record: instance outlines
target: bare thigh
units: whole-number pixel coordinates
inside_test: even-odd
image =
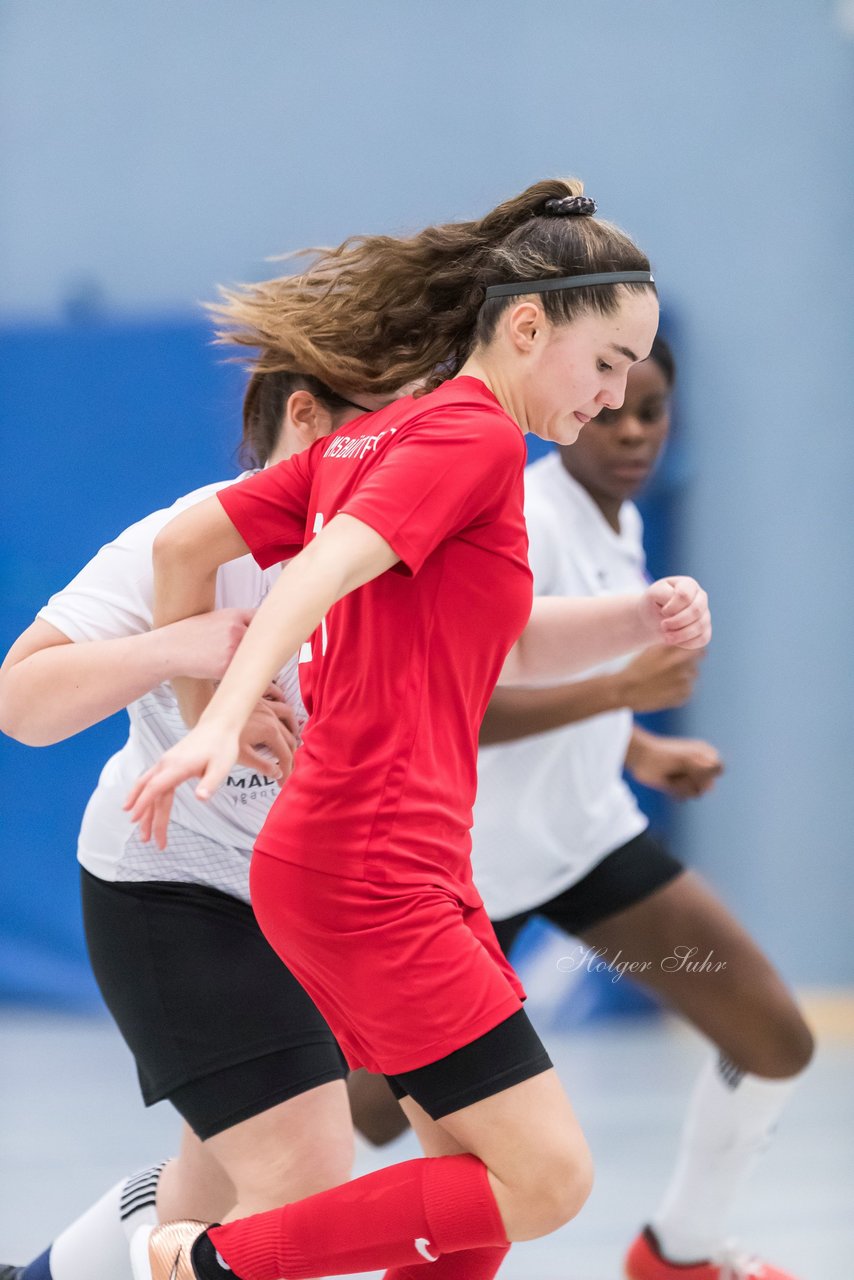
[[[353,1158],[353,1134],[345,1083],[339,1080],[320,1085],[269,1109],[208,1139],[204,1145],[225,1170],[236,1188],[236,1202],[225,1216],[228,1220],[279,1206],[340,1184],[350,1177]]]
[[[685,871],[646,899],[585,930],[582,939],[609,960],[634,961],[646,967],[632,975],[707,1036],[742,1070],[770,1078],[785,1078],[801,1070],[809,1061],[813,1047],[812,1036],[785,982],[759,947],[722,902],[693,872]]]
[[[337,1081],[316,1087],[229,1128],[203,1142],[185,1123],[179,1155],[165,1166],[158,1185],[157,1210],[160,1221],[182,1218],[221,1222],[269,1209],[342,1183],[350,1177],[353,1157],[352,1126],[344,1081]]]

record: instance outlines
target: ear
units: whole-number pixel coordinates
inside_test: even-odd
[[[331,416],[328,409],[308,390],[297,390],[292,393],[287,402],[285,416],[285,424],[298,438],[303,448],[313,443],[323,435],[328,434],[331,424]]]
[[[531,350],[546,324],[545,314],[540,304],[527,300],[514,305],[507,314],[507,331],[513,346],[521,353],[526,353]]]

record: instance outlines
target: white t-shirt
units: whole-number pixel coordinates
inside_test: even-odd
[[[482,747],[479,753],[479,779],[473,836],[474,879],[490,916],[497,921],[546,903],[587,874],[604,856],[631,840],[648,825],[621,773],[632,729],[632,712],[623,709],[510,743]],[[621,533],[614,532],[586,490],[571,477],[555,452],[526,468],[525,507],[530,546],[529,553],[536,595],[599,596],[642,591],[647,585],[640,513],[627,501],[620,511]],[[620,669],[626,659],[585,672],[585,676]]]
[[[207,885],[249,902],[248,871],[253,844],[279,789],[274,779],[238,766],[207,803],[201,803],[192,795],[196,782],[183,783],[176,791],[165,852],[144,843],[122,807],[133,781],[187,732],[170,685],[164,683],[128,706],[130,733],[126,745],[107,761],[85,811],[78,842],[78,860],[91,873],[107,881],[173,881]],[[66,588],[53,596],[38,615],[76,643],[142,634],[152,628],[153,580],[152,547],[156,534],[180,511],[207,498],[234,481],[223,481],[198,489],[131,526],[102,548]],[[251,609],[259,605],[277,579],[280,565],[262,571],[249,555],[223,565],[217,574],[216,607]],[[302,723],[305,719],[295,657],[274,680]]]

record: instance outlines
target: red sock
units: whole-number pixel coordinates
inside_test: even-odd
[[[493,1280],[497,1273],[502,1262],[509,1250],[509,1245],[487,1248],[464,1250],[442,1256],[430,1268],[429,1273],[423,1270],[423,1263],[418,1266],[395,1268],[386,1272],[382,1280]]]
[[[412,1160],[374,1173],[284,1207],[211,1229],[208,1234],[217,1251],[241,1280],[299,1280],[415,1265],[457,1252],[508,1246],[506,1234],[488,1179],[485,1165],[471,1154]]]

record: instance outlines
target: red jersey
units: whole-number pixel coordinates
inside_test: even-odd
[[[255,847],[266,854],[319,871],[378,882],[443,885],[472,905],[481,902],[470,880],[470,832],[476,785],[477,737],[484,711],[508,652],[529,619],[533,594],[523,510],[523,475],[526,451],[522,432],[479,379],[460,376],[419,399],[407,398],[348,424],[302,453],[219,492],[220,502],[262,568],[292,557],[335,515],[343,512],[368,524],[390,544],[401,563],[337,602],[301,652],[301,681],[309,717],[293,771],[261,831]]]

